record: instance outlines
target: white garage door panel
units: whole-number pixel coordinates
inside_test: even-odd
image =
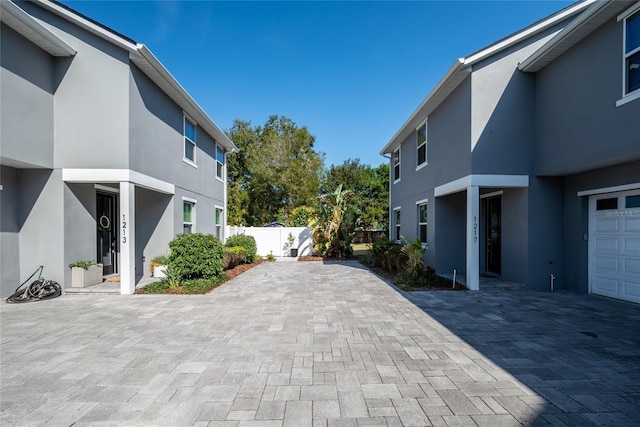
[[[613,296],[617,295],[620,291],[619,285],[619,281],[611,278],[601,277],[595,276],[595,286],[593,290],[601,294],[609,296]]]
[[[605,237],[596,237],[596,248],[598,251],[602,251],[619,252],[619,241],[617,238]]]
[[[638,275],[639,278],[640,276],[640,260],[638,259],[625,259],[624,262],[625,266],[624,271],[629,273],[633,273]]]
[[[608,270],[616,272],[619,270],[619,259],[617,258],[602,256],[596,256],[596,271],[604,270]]]
[[[624,250],[629,253],[630,252],[634,252],[640,254],[640,238],[635,239],[631,238],[626,238],[625,241]]]
[[[619,223],[618,218],[612,217],[611,218],[607,217],[596,217],[595,231],[599,233],[615,232],[619,232]]]
[[[625,220],[625,231],[635,232],[639,232],[640,234],[640,218],[636,218],[630,217]],[[638,209],[638,212],[640,212],[640,209]]]
[[[591,196],[589,203],[589,230],[590,234],[589,243],[589,286],[592,293],[633,302],[640,303],[640,208],[627,208],[627,197],[640,195],[640,190],[632,190]],[[617,209],[597,210],[599,199],[617,199]],[[601,206],[616,206],[611,200],[601,202]]]
[[[636,299],[636,302],[640,302],[640,283],[636,282],[633,282],[625,281],[623,285],[624,289],[624,293],[628,296]]]

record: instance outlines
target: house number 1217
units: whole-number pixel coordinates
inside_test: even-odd
[[[123,214],[122,223],[122,243],[126,243],[127,242],[126,233],[126,228],[127,224],[126,222],[126,218],[125,214]]]

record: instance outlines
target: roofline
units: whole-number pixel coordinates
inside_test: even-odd
[[[13,25],[7,20],[6,15],[17,20],[22,24],[28,27],[36,33],[36,36],[25,36],[35,44],[53,56],[65,57],[69,57],[76,54],[76,50],[38,22],[26,12],[12,1],[6,1],[2,0],[0,3],[2,22],[4,22],[13,29]],[[52,46],[57,48],[53,50]]]
[[[617,3],[622,4],[611,0],[596,0],[584,13],[580,15],[549,41],[520,64],[519,63],[518,69],[525,72],[534,72],[538,71],[570,47],[562,47],[561,44],[574,35],[580,39],[585,36],[580,36],[579,32],[587,22],[609,7]],[[545,57],[555,50],[555,56],[546,62],[542,61]],[[624,4],[624,8],[630,7],[634,2],[629,2],[629,4]]]
[[[444,87],[445,83],[449,81],[452,76],[464,68],[464,58],[458,58],[443,77],[419,105],[391,139],[379,153],[381,155],[391,152],[391,148],[405,128],[410,124],[419,113],[438,92]]]
[[[238,148],[197,103],[148,48],[143,44],[137,43],[128,37],[124,36],[97,22],[54,0],[33,0],[39,5],[101,38],[129,52],[130,59],[134,62],[141,59],[153,68],[158,75],[147,75],[160,89],[166,92],[158,83],[157,78],[163,79],[175,93],[167,93],[178,105],[192,115],[209,134],[231,152],[238,152]],[[179,101],[183,101],[182,105]]]
[[[206,129],[209,134],[216,139],[216,141],[223,144],[230,152],[237,152],[240,150],[198,104],[193,98],[171,74],[150,50],[143,44],[138,44],[136,51],[147,63],[155,69],[158,73],[172,88],[195,113],[191,111],[187,111],[191,115],[195,115],[194,119],[198,122],[198,125]]]
[[[598,0],[584,0],[567,7],[537,22],[522,29],[463,58],[458,58],[454,64],[447,72],[402,126],[384,147],[380,152],[381,155],[391,152],[393,148],[403,141],[398,141],[399,137],[404,134],[408,125],[413,122],[424,107],[439,93],[440,89],[445,87],[458,73],[463,72],[469,73],[470,67],[520,42],[525,39],[534,35],[576,14],[581,12]],[[441,101],[431,106],[425,117],[421,117],[422,121],[434,110],[439,106]],[[452,93],[458,84],[449,88],[450,92],[445,97]]]

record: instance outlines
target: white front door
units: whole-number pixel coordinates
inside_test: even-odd
[[[640,189],[621,192],[602,194],[591,196],[589,202],[589,288],[592,293],[633,302],[640,303]]]

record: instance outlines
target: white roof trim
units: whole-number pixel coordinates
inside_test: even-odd
[[[94,23],[75,13],[49,0],[36,0],[37,4],[52,12],[57,15],[62,17],[67,20],[96,35],[101,38],[106,40],[126,50],[131,51],[135,50],[136,46],[135,44]]]
[[[618,0],[614,1],[606,0],[599,0],[590,5],[588,9],[574,20],[544,45],[525,60],[518,66],[519,70],[527,72],[537,72],[569,49],[576,43],[581,40],[613,16],[617,14],[621,11],[633,5],[634,1],[628,1]]]
[[[640,182],[635,183],[610,187],[600,188],[590,190],[586,190],[577,192],[578,197],[588,196],[601,194],[618,192],[630,190],[640,189]]]
[[[203,129],[228,151],[235,152],[240,151],[227,136],[205,112],[146,46],[138,43],[135,54],[130,54],[130,60],[135,64],[179,105],[181,106],[189,118]]]
[[[228,151],[235,152],[240,151],[227,136],[187,92],[147,47],[143,44],[137,44],[76,14],[49,0],[36,0],[37,4],[105,40],[129,52],[130,60],[135,64],[162,90],[187,113],[213,138]]]
[[[568,18],[582,11],[597,0],[583,0],[545,19],[510,36],[465,57],[459,58],[418,107],[380,152],[381,155],[392,152],[411,132],[410,128],[415,129],[420,122],[428,118],[429,114],[435,110],[457,87],[472,70],[473,65],[490,57]]]
[[[62,57],[69,57],[76,54],[76,50],[54,34],[38,22],[22,9],[10,0],[0,0],[0,17],[1,21],[42,49],[46,52],[53,56]]]

